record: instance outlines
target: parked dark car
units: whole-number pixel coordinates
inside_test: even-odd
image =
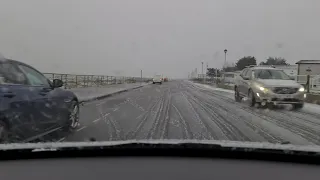
[[[13,60],[0,60],[0,143],[11,142],[30,141],[46,135],[58,130],[71,131],[78,126],[79,116],[79,104],[76,95],[70,91],[62,89],[63,83],[60,79],[55,79],[51,82],[41,73],[29,65]]]

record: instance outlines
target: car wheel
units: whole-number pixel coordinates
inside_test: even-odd
[[[70,131],[68,130],[73,130],[77,128],[79,124],[79,104],[76,100],[72,101],[72,105],[69,112],[68,117],[68,118],[67,122],[65,126],[65,130]]]
[[[239,93],[237,86],[235,89],[235,101],[237,102],[241,102],[242,98]]]
[[[251,107],[255,106],[256,101],[255,100],[254,94],[253,94],[252,90],[249,90],[248,97],[249,104]]]
[[[152,83],[155,84],[155,82]]]
[[[9,131],[8,127],[6,123],[2,121],[0,121],[0,143],[5,143],[9,142]]]
[[[300,103],[298,104],[293,104],[293,109],[299,109],[303,108],[304,104],[305,103]]]

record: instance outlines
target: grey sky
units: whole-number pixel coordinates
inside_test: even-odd
[[[228,48],[228,62],[233,62],[242,57],[248,55],[256,56],[259,62],[270,56],[280,56],[286,58],[291,64],[301,59],[320,59],[320,24],[318,23],[320,15],[320,0],[314,0],[2,0],[0,7],[0,51],[4,56],[25,62],[45,72],[78,73],[85,74],[128,75],[139,76],[141,68],[147,76],[156,73],[162,73],[171,77],[184,77],[195,68],[201,69],[201,61],[208,62],[210,67],[221,67],[223,63],[223,49]]]

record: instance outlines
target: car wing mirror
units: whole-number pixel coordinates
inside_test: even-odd
[[[59,79],[53,79],[52,84],[53,88],[58,88],[63,86],[63,81]]]
[[[246,76],[241,77],[245,80],[248,80],[251,79],[247,76]]]

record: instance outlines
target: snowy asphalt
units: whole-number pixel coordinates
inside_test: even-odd
[[[186,81],[172,81],[161,84],[149,85],[104,99],[90,102],[83,105],[80,110],[80,126],[71,134],[65,137],[61,137],[60,141],[87,141],[91,138],[101,141],[128,140],[129,139],[205,139],[264,142],[279,143],[304,144],[320,144],[320,112],[311,111],[306,108],[299,111],[294,111],[287,108],[268,109],[249,107],[246,102],[235,102],[233,96],[230,92],[218,91]]]

